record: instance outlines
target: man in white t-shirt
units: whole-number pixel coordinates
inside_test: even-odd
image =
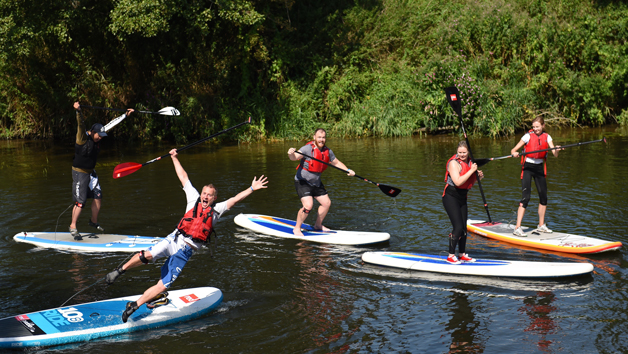
[[[156,260],[164,257],[168,257],[161,270],[161,278],[157,284],[147,289],[137,301],[127,303],[126,308],[121,317],[124,323],[141,305],[157,298],[169,288],[179,275],[181,271],[193,253],[201,247],[204,242],[208,242],[213,226],[223,213],[229,210],[237,203],[249,196],[255,190],[267,187],[267,178],[262,175],[258,181],[255,176],[250,187],[224,202],[215,203],[217,192],[213,184],[205,185],[200,194],[192,185],[186,172],[177,158],[177,149],[172,149],[170,153],[177,175],[183,186],[187,198],[186,213],[176,229],[164,239],[147,250],[134,255],[131,260],[122,266],[107,274],[106,279],[107,284],[113,284],[117,277],[127,270]],[[150,303],[146,306],[151,307]]]

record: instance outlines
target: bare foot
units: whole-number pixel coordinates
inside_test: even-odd
[[[300,228],[298,229],[294,228],[293,230],[293,234],[297,236],[304,236],[303,233],[302,233]]]
[[[319,226],[321,227],[313,226],[314,230],[319,231],[323,231],[327,232],[332,230],[324,226]]]

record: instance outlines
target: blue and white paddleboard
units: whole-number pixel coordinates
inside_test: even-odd
[[[82,233],[82,241],[75,241],[73,236],[68,232],[20,232],[13,237],[16,242],[22,242],[32,244],[40,247],[66,250],[70,251],[93,252],[136,252],[140,250],[147,249],[164,238],[158,237],[136,236],[128,235]]]
[[[389,240],[390,236],[388,233],[378,232],[345,231],[343,230],[319,231],[315,230],[311,225],[306,224],[302,224],[303,236],[297,236],[293,234],[293,229],[296,223],[295,221],[271,216],[251,214],[240,214],[235,217],[234,221],[237,225],[255,232],[278,237],[305,240],[314,242],[345,245],[362,245],[378,243]]]
[[[589,263],[565,262],[543,262],[498,260],[478,259],[474,262],[470,263],[452,264],[446,261],[447,255],[439,256],[433,255],[397,252],[367,252],[362,255],[363,262],[384,266],[412,270],[463,275],[529,278],[563,277],[587,274],[593,271],[594,267]]]
[[[169,291],[169,303],[149,311],[144,304],[123,324],[121,316],[127,303],[139,299],[140,295],[131,296],[34,312],[0,319],[0,348],[10,348],[48,346],[70,343],[87,341],[102,337],[155,328],[200,317],[215,309],[222,301],[222,293],[219,289],[210,287],[197,288]]]

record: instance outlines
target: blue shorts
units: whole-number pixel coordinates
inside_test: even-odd
[[[163,285],[167,288],[169,288],[179,275],[187,262],[194,253],[195,249],[191,245],[184,241],[184,237],[180,236],[176,236],[176,232],[173,232],[163,240],[148,249],[150,251],[154,261],[163,257],[168,257],[161,269],[161,278]]]

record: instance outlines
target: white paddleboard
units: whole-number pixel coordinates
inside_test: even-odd
[[[491,224],[485,221],[477,220],[467,220],[467,230],[479,235],[494,239],[519,245],[548,250],[568,253],[581,254],[592,254],[620,249],[623,243],[603,240],[591,237],[558,232],[546,233],[540,232],[528,227],[522,227],[526,237],[515,236],[513,233],[515,225],[495,222]]]
[[[75,241],[73,236],[68,232],[20,232],[13,237],[16,242],[22,242],[31,244],[45,248],[51,248],[71,251],[94,252],[136,252],[140,250],[146,249],[163,239],[159,237],[153,237],[109,234],[81,234],[83,238],[81,241]]]
[[[240,226],[258,233],[279,237],[311,241],[314,242],[345,245],[361,245],[378,243],[389,240],[390,236],[388,233],[378,232],[345,231],[341,230],[321,231],[315,231],[311,225],[303,224],[302,227],[303,236],[297,236],[293,234],[293,229],[295,225],[295,221],[271,216],[251,214],[240,214],[235,217],[234,222]]]
[[[197,318],[206,314],[219,305],[222,300],[222,293],[219,289],[210,287],[197,288],[169,291],[169,303],[151,310],[144,305],[131,315],[126,323],[122,322],[121,316],[128,302],[137,300],[141,295],[131,296],[58,308],[24,314],[0,319],[0,348],[15,348],[24,347],[47,346],[86,341],[102,337],[142,330],[150,329]]]
[[[462,275],[506,277],[535,278],[563,277],[587,274],[593,271],[594,267],[588,263],[564,262],[539,262],[498,260],[478,259],[474,262],[457,264],[452,264],[446,261],[447,255],[439,256],[433,255],[397,252],[367,252],[362,255],[363,262],[384,266],[412,270]]]

